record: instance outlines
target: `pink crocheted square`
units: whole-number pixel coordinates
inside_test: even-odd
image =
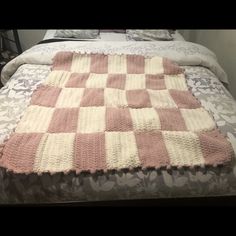
[[[94,172],[97,170],[106,170],[105,143],[105,133],[92,133],[90,134],[76,134],[75,151],[74,167],[77,173],[81,172],[82,171],[89,171]]]
[[[91,73],[95,73],[102,74],[108,73],[108,57],[107,55],[99,54],[92,54],[91,57],[91,67],[90,69]]]
[[[52,70],[61,70],[70,71],[71,66],[72,62],[73,54],[72,52],[58,52],[54,58],[53,59],[53,63]]]
[[[170,75],[179,74],[183,73],[184,71],[184,69],[180,68],[178,65],[166,58],[163,58],[163,62],[164,74]]]
[[[54,107],[57,101],[59,95],[61,91],[61,88],[54,87],[48,86],[41,86],[35,91],[34,92],[31,99],[31,105],[36,105],[50,107]]]
[[[126,91],[126,95],[128,104],[129,107],[134,108],[139,108],[150,107],[152,106],[151,103],[149,95],[147,91],[143,89],[140,89],[136,90],[130,90]]]
[[[160,131],[158,132],[147,132],[135,133],[135,136],[137,144],[138,151],[140,162],[141,162],[143,167],[160,167],[165,166],[170,164],[170,160],[168,154],[162,135]]]
[[[86,82],[89,76],[89,73],[72,73],[69,79],[65,85],[65,87],[70,88],[84,88],[86,84]]]
[[[78,118],[79,109],[77,108],[61,108],[59,109],[55,109],[55,110],[48,129],[48,132],[53,133],[58,133],[63,132],[67,133],[72,132],[76,132],[77,128]]]
[[[161,130],[174,131],[183,131],[187,130],[184,119],[183,118],[179,110],[180,109],[172,108],[168,109],[168,108],[166,109],[156,109],[157,113],[158,113],[161,125]]]
[[[174,101],[178,107],[179,108],[187,108],[192,109],[201,107],[200,102],[192,95],[190,91],[186,91],[174,90],[170,89],[169,92]]]
[[[43,135],[43,134],[36,133],[26,134],[22,134],[14,133],[8,141],[5,146],[3,150],[3,154],[1,160],[1,165],[10,170],[14,170],[14,172],[19,173],[28,173],[33,171],[34,163],[35,156],[41,139]]]
[[[148,89],[159,90],[166,89],[164,77],[163,75],[146,75],[146,88]]]
[[[203,156],[205,160],[205,164],[210,165],[218,164],[222,164],[231,160],[234,154],[230,142],[221,134],[220,134],[218,130],[214,130],[214,131],[207,132],[203,132],[199,134],[200,143]]]
[[[126,75],[124,74],[109,74],[108,77],[107,82],[107,86],[105,87],[109,88],[124,89],[125,89],[125,83]]]
[[[135,55],[127,55],[127,73],[130,74],[144,74],[145,61],[143,56]]]
[[[132,121],[132,119],[128,108],[107,108],[106,111],[106,131],[129,131],[133,130]]]
[[[83,95],[80,105],[81,106],[85,107],[90,106],[104,106],[104,89],[100,88],[86,88]]]

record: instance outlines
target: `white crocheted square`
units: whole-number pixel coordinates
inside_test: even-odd
[[[71,70],[72,72],[83,73],[88,73],[90,72],[91,56],[86,54],[73,54],[72,64],[71,66]]]
[[[126,74],[127,72],[127,62],[126,55],[108,55],[108,73],[113,74]]]
[[[105,130],[105,114],[106,110],[105,107],[80,107],[79,112],[78,125],[78,129],[76,130],[80,133],[87,133],[104,132]]]
[[[104,93],[105,105],[109,107],[127,107],[128,105],[126,97],[126,91],[124,90],[108,88],[107,87],[104,91]]]
[[[168,90],[147,90],[149,94],[152,106],[158,108],[177,108],[177,106],[174,101],[170,95]]]
[[[75,134],[71,133],[60,133],[50,134],[46,133],[42,138],[36,153],[36,157],[34,163],[34,171],[41,172],[58,172],[62,171],[62,172],[71,170],[73,168],[74,146],[75,138]]]
[[[36,133],[47,132],[54,110],[54,108],[42,107],[44,106],[30,105],[26,110],[24,115],[17,126],[15,132],[18,133]]]
[[[140,166],[140,160],[139,160],[137,147],[135,137],[133,132],[107,132],[105,133],[106,153],[106,159],[107,165],[109,169],[116,169],[129,168],[136,167]]]
[[[44,84],[48,85],[62,88],[66,86],[65,85],[69,79],[71,75],[71,73],[66,71],[54,70],[56,71],[52,71],[47,78],[44,83]]]
[[[167,151],[169,155],[171,165],[176,166],[185,166],[200,165],[204,164],[204,158],[201,150],[200,141],[196,133],[191,132],[179,131],[164,131],[162,132],[164,140],[164,141],[166,145]]]
[[[88,80],[86,82],[86,87],[89,88],[105,88],[106,86],[108,75],[109,74],[97,74],[91,73],[89,76]]]
[[[151,58],[145,58],[145,74],[160,74],[164,73],[163,60],[161,57],[153,57]]]
[[[56,105],[57,108],[72,108],[79,107],[81,100],[83,96],[84,90],[84,88],[63,88],[57,100]]]
[[[164,76],[166,88],[169,89],[184,90],[188,90],[188,89],[185,78],[184,74],[180,74],[176,75],[166,75]]]
[[[133,126],[134,130],[143,131],[160,130],[161,128],[160,120],[158,115],[154,108],[142,108],[140,109],[129,109],[132,118]]]
[[[204,108],[198,108],[196,109],[180,109],[181,114],[184,119],[186,126],[188,130],[196,132],[203,131],[208,131],[213,129],[216,128],[214,120],[211,117],[208,113]]]
[[[125,88],[126,90],[139,89],[145,89],[146,87],[146,82],[145,75],[143,74],[127,74],[126,77],[126,81]]]

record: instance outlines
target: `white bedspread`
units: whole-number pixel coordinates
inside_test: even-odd
[[[5,84],[21,65],[25,64],[52,65],[52,59],[58,51],[74,51],[84,53],[100,53],[109,54],[113,53],[120,54],[134,54],[148,56],[153,56],[157,55],[168,58],[176,62],[181,66],[202,66],[209,69],[223,82],[228,83],[227,75],[219,64],[215,55],[213,52],[201,45],[184,41],[124,41],[85,41],[67,41],[61,42],[48,43],[36,45],[26,51],[22,54],[11,61],[3,68],[1,78],[2,83]]]

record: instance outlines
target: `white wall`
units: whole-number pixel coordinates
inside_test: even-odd
[[[216,55],[220,64],[228,75],[229,83],[229,89],[232,95],[236,98],[236,30],[180,30],[180,34],[181,32],[187,40],[196,43],[201,44],[206,47],[213,51]]]
[[[196,34],[197,34],[199,30],[178,30],[184,37],[187,41],[194,42],[196,39]]]
[[[43,39],[44,36],[46,32],[46,30],[20,30],[18,31],[21,44],[22,48],[23,51],[30,48],[31,47],[36,44]]]
[[[46,32],[46,30],[18,30],[19,38],[23,52],[24,51],[28,49],[42,40]],[[14,50],[16,49],[14,43],[10,43],[11,48]],[[12,32],[9,32],[8,37],[11,38],[12,38]]]
[[[190,41],[190,36],[191,30],[177,30],[181,33],[179,34],[182,34],[185,39],[185,40]]]

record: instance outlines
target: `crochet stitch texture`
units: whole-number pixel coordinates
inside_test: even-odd
[[[183,69],[168,59],[156,56],[151,58],[135,55],[82,54],[69,52],[58,52],[54,58],[52,70],[45,82],[33,93],[30,105],[26,110],[16,129],[4,146],[0,160],[0,165],[16,173],[38,173],[51,172],[49,173],[76,171],[78,173],[85,171],[94,172],[100,170],[106,171],[111,170],[130,169],[138,167],[144,168],[177,167],[187,167],[224,164],[230,161],[234,152],[230,143],[217,129],[215,121],[188,89]]]

